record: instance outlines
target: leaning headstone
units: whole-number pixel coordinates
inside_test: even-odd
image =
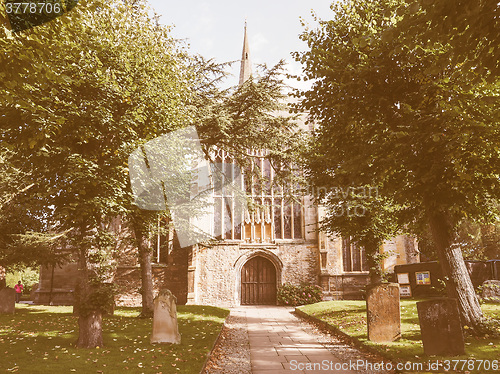
[[[178,326],[176,308],[176,298],[169,289],[163,289],[159,294],[154,301],[153,333],[151,339],[151,343],[167,343],[180,344],[181,340],[181,337],[178,330]]]
[[[487,280],[482,284],[481,289],[481,298],[487,301],[499,303],[497,302],[500,302],[500,281],[498,280]]]
[[[0,290],[0,314],[14,314],[15,312],[15,292],[13,288],[5,287],[1,289]]]
[[[367,296],[366,300],[367,306],[367,317],[368,339],[375,342],[391,342],[401,338],[401,327],[400,304],[399,285],[395,283],[388,283],[386,284],[380,284],[372,286],[367,289]]]
[[[449,298],[440,298],[426,301],[417,302],[417,307],[419,320],[424,351],[425,355],[461,355],[465,354],[465,347],[457,300]]]

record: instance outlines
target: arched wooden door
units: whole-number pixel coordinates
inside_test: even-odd
[[[276,304],[276,269],[272,262],[263,257],[258,256],[251,259],[243,266],[241,276],[241,304],[243,305]]]

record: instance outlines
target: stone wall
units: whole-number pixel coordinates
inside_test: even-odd
[[[419,262],[420,260],[417,243],[415,239],[405,235],[400,235],[388,240],[386,240],[383,245],[382,252],[388,254],[388,257],[383,262],[383,269],[393,274],[395,266],[400,265]]]
[[[178,248],[173,250],[169,255],[169,264],[152,264],[153,273],[154,295],[156,296],[161,289],[165,288],[170,290],[176,297],[178,305],[183,305],[187,303],[188,295],[188,259],[191,249],[185,248],[182,249]],[[118,266],[114,279],[114,283],[117,287],[116,305],[121,306],[141,306],[142,297],[140,292],[141,286],[141,274],[139,265],[132,266]]]
[[[319,280],[318,276],[320,271],[319,257],[317,244],[312,243],[310,244],[283,244],[278,246],[278,250],[274,253],[280,258],[283,263],[282,283],[291,283],[297,285],[301,283],[318,284]]]
[[[336,275],[322,274],[320,284],[323,290],[323,296],[325,300],[361,300],[365,298],[365,288],[369,283],[370,281],[368,273],[361,273],[338,274]]]
[[[60,266],[44,266],[40,268],[39,288],[34,293],[33,298],[34,304],[69,305],[73,305],[73,293],[79,278],[78,263],[71,262]]]
[[[52,267],[41,267],[39,286],[34,293],[33,300],[35,304],[72,305],[74,301],[73,296],[79,277],[78,264],[73,261],[60,266],[56,266],[52,272]],[[117,306],[141,307],[142,298],[140,293],[141,283],[141,276],[136,251],[126,248],[111,280],[117,286],[117,292],[115,300]],[[185,304],[187,300],[187,267],[188,249],[179,250],[172,251],[170,264],[153,264],[153,278],[155,295],[159,292],[160,288],[169,288],[177,298],[179,304]]]
[[[117,306],[137,307],[141,306],[142,298],[140,291],[141,287],[141,272],[139,266],[119,266],[117,269],[113,284],[117,287],[117,293],[115,298],[115,302]],[[160,289],[164,283],[165,274],[168,273],[168,267],[164,265],[153,265],[153,275],[154,295],[158,294]]]
[[[319,264],[318,248],[314,243],[308,244],[305,240],[298,243],[284,242],[273,245],[252,245],[236,243],[216,246],[210,248],[202,247],[197,249],[194,255],[193,267],[195,266],[193,303],[207,305],[235,306],[240,304],[240,293],[241,269],[248,260],[256,256],[265,257],[275,265],[278,286],[286,282],[298,285],[299,283],[318,284]]]

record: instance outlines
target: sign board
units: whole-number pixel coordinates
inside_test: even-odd
[[[399,289],[400,291],[400,296],[403,297],[410,297],[412,296],[411,289],[410,285],[400,285]]]
[[[410,284],[409,277],[409,273],[398,273],[397,275],[398,283],[401,284]]]
[[[429,285],[431,284],[430,273],[429,271],[425,271],[421,272],[417,272],[415,273],[416,279],[416,284],[419,285]]]

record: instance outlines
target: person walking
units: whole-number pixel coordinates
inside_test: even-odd
[[[14,287],[16,294],[16,303],[19,303],[20,301],[23,290],[23,284],[22,286],[21,281],[18,281],[18,285],[17,283]]]

